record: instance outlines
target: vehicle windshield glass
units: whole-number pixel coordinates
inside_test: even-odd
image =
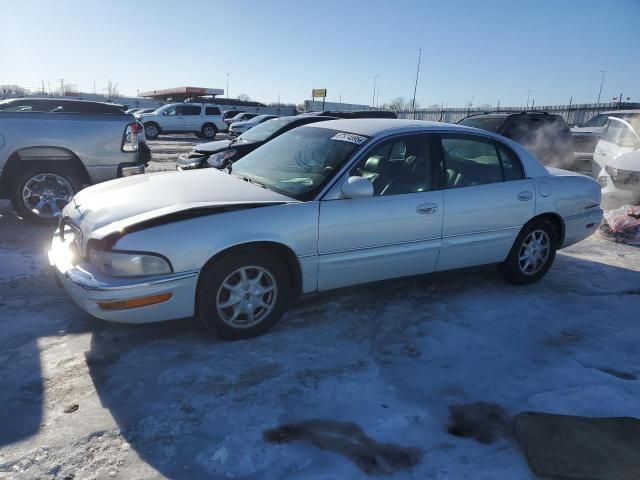
[[[479,116],[477,117],[471,117],[464,119],[459,123],[462,125],[477,128],[493,132],[498,133],[504,124],[507,117],[506,116],[494,117],[483,117]]]
[[[294,129],[281,135],[245,156],[232,165],[232,175],[261,184],[270,189],[299,200],[311,200],[351,156],[368,138],[360,135],[353,135],[329,129],[304,126]]]
[[[582,127],[603,127],[606,123],[608,120],[609,116],[613,116],[615,115],[602,114],[598,114],[590,119],[590,120],[579,126]]]
[[[627,122],[632,126],[633,130],[623,123],[615,120],[610,120],[601,138],[605,141],[613,143],[621,147],[629,147],[633,148],[637,145],[638,141],[635,133],[640,132],[640,122],[637,120],[628,119]]]
[[[265,140],[281,128],[295,120],[297,118],[294,117],[290,118],[279,118],[266,121],[252,128],[238,137],[241,140],[248,143],[260,142]]]

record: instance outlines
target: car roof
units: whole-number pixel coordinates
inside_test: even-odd
[[[640,109],[628,109],[626,110],[615,110],[603,112],[598,113],[600,114],[604,114],[608,115],[615,114],[625,114],[629,113],[636,114],[640,114]]]
[[[368,136],[374,136],[391,131],[410,131],[413,129],[422,129],[434,131],[441,130],[449,130],[453,129],[462,131],[477,132],[480,130],[474,128],[446,123],[417,120],[379,118],[368,118],[366,119],[343,119],[329,120],[325,122],[320,122],[312,125],[313,128],[323,128],[343,131],[356,134]]]

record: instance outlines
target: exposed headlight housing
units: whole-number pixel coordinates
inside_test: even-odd
[[[229,159],[236,155],[237,150],[233,149],[234,150],[227,150],[212,155],[208,158],[207,162],[211,167],[218,168],[223,168],[227,163],[228,159]]]
[[[172,268],[169,262],[163,257],[159,255],[148,253],[128,252],[106,251],[93,248],[89,250],[89,261],[93,265],[101,272],[107,275],[118,277],[141,276],[159,275],[172,273]]]

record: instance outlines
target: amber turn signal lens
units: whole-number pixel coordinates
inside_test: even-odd
[[[157,304],[167,301],[173,296],[170,292],[162,294],[139,298],[133,299],[113,301],[101,301],[97,302],[99,307],[105,310],[122,310]]]

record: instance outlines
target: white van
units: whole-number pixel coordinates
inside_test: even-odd
[[[150,113],[145,113],[135,117],[144,125],[146,137],[154,140],[159,134],[170,133],[181,133],[190,132],[201,138],[214,139],[218,131],[224,131],[227,126],[223,120],[222,113],[219,106],[212,104],[175,103],[162,106]]]

